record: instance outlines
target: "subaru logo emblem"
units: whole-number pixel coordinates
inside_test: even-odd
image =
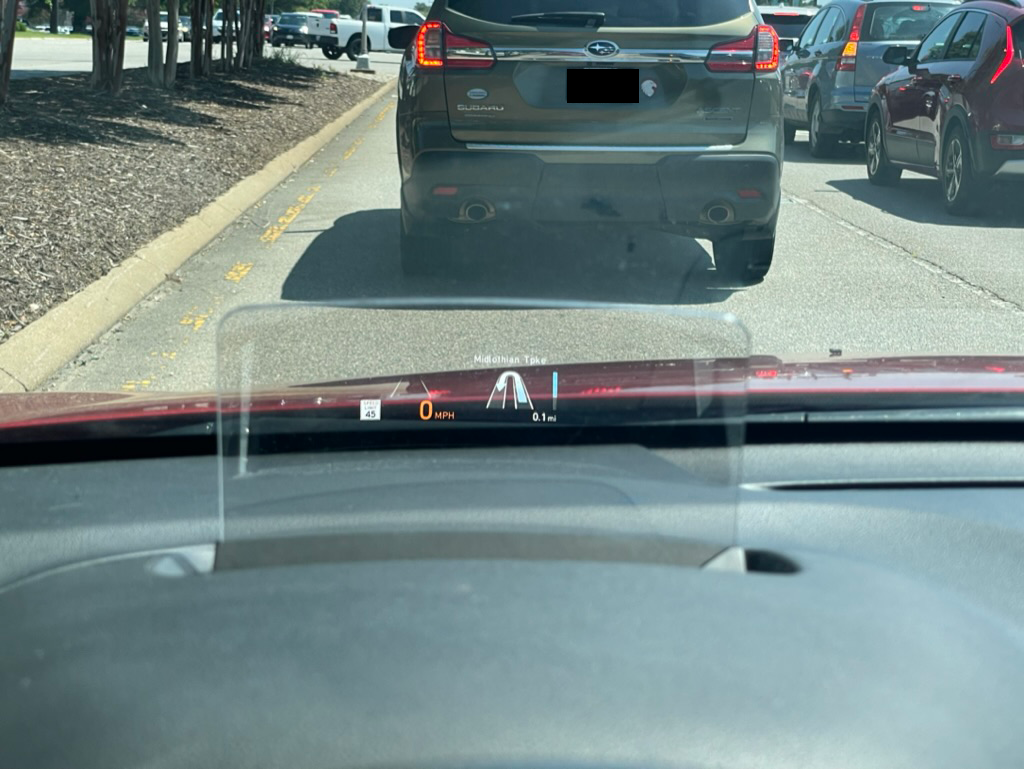
[[[479,88],[468,90],[467,95],[470,99],[477,100],[482,100],[488,98],[489,94],[485,89]]]
[[[586,46],[586,52],[590,55],[598,57],[608,57],[617,54],[620,50],[618,45],[610,41],[594,41]]]

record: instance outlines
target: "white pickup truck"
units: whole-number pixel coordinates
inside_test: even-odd
[[[316,21],[315,27],[310,27],[309,34],[314,37],[326,57],[330,59],[339,59],[343,52],[353,61],[361,54],[362,31],[363,19],[321,18]],[[370,5],[366,8],[367,20],[367,37],[369,50],[402,53],[390,47],[388,41],[388,32],[395,27],[414,25],[420,25],[426,20],[421,14],[408,8]]]

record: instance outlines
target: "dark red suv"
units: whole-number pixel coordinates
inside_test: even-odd
[[[896,45],[885,52],[884,60],[901,67],[878,82],[872,93],[866,127],[867,171],[872,184],[895,185],[906,168],[940,178],[948,211],[959,215],[977,211],[982,193],[990,184],[1006,181],[1024,184],[1024,0],[968,0],[941,19],[915,50]]]

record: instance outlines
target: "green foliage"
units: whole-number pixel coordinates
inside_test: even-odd
[[[60,4],[60,9],[64,11],[70,11],[74,13],[74,23],[76,27],[84,26],[85,19],[91,15],[90,4],[89,0],[61,0]],[[48,2],[45,7],[49,8]]]
[[[337,0],[338,9],[341,13],[350,15],[354,18],[359,18],[362,10],[362,4],[361,0]]]
[[[428,15],[431,8],[431,4],[423,2],[419,2],[415,4],[414,9],[426,17]]]
[[[26,32],[30,29],[24,22],[18,21],[15,25],[15,32]]]
[[[264,54],[262,66],[269,67],[284,65],[295,66],[300,66],[298,53],[288,48],[277,48],[268,54]]]

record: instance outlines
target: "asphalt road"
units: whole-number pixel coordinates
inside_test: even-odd
[[[14,46],[12,75],[13,79],[54,76],[92,72],[92,42],[88,39],[56,36],[48,38],[18,38]],[[304,65],[342,71],[355,68],[355,64],[345,57],[335,62],[327,60],[319,49],[290,48],[279,50],[295,57]],[[125,50],[125,69],[140,68],[147,66],[148,46],[141,38],[128,38]],[[397,54],[381,54],[371,52],[371,65],[378,74],[389,77],[397,75],[398,65],[401,57]],[[189,61],[189,43],[181,43],[179,47],[179,62]],[[265,50],[268,55],[274,50],[268,45]],[[215,48],[215,58],[220,53]]]
[[[752,351],[794,360],[923,354],[1024,354],[1024,266],[1020,257],[1024,210],[1011,195],[979,219],[959,219],[944,214],[937,181],[909,174],[897,189],[875,189],[866,181],[861,149],[852,147],[840,160],[821,162],[811,160],[802,134],[788,152],[775,264],[764,283],[744,289],[719,282],[706,243],[661,234],[590,231],[552,234],[521,227],[458,245],[459,267],[425,278],[403,278],[398,261],[398,178],[394,141],[394,97],[386,97],[345,130],[336,140],[201,253],[119,325],[52,380],[44,389],[186,391],[215,388],[217,326],[231,309],[251,304],[356,299],[488,297],[639,303],[657,312],[639,317],[593,313],[465,313],[424,316],[392,310],[357,315],[313,312],[296,306],[263,317],[232,315],[230,346],[248,337],[255,342],[256,385],[297,377],[340,377],[446,367],[468,367],[477,356],[582,355],[587,349],[614,355],[700,352],[701,343],[724,353],[737,346],[737,330],[726,325],[688,336],[684,320],[663,317],[674,312],[733,313],[749,331]]]

